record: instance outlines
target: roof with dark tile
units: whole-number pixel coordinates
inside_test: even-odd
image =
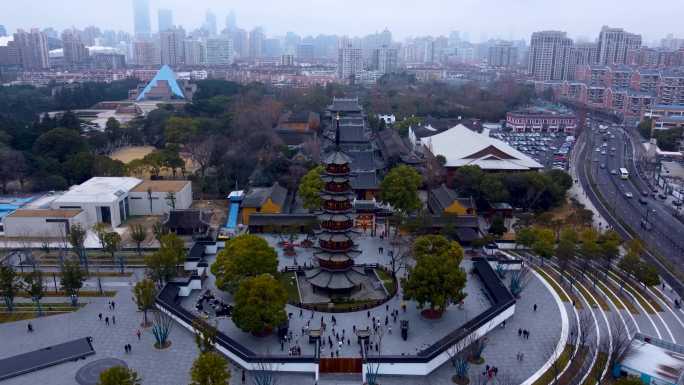
[[[281,186],[276,182],[270,187],[252,188],[245,197],[242,203],[242,207],[251,208],[260,208],[270,198],[274,204],[283,207],[287,197],[287,189]]]

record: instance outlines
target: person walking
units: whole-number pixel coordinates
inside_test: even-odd
[[[245,370],[243,368],[241,378],[241,383],[244,385],[246,380]]]
[[[518,331],[518,336],[521,337],[523,332],[521,328],[519,328]]]
[[[28,333],[32,333],[33,331],[33,327],[31,322],[28,322],[27,327],[27,331]]]
[[[98,315],[99,321],[102,321],[102,313],[99,313]]]
[[[141,333],[140,329],[137,329],[136,334],[139,341],[141,340]]]
[[[107,317],[109,316],[105,317],[105,322],[106,326],[109,326],[109,317]]]
[[[533,307],[533,311],[536,312],[537,310],[537,304],[534,304]]]
[[[114,326],[116,323],[116,319],[114,315],[112,317],[112,322]]]

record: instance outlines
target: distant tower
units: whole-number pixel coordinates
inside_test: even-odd
[[[237,24],[236,15],[235,13],[232,9],[227,16],[226,19],[226,29],[230,32],[234,32],[237,28]]]
[[[204,27],[209,34],[211,36],[215,36],[218,34],[217,29],[217,23],[216,16],[211,10],[207,10],[206,14],[205,19]]]
[[[336,121],[335,151],[323,160],[325,172],[322,178],[324,186],[321,196],[323,214],[319,216],[319,220],[321,229],[318,235],[319,244],[318,249],[314,254],[318,267],[306,271],[306,278],[313,287],[328,294],[349,294],[360,287],[364,273],[363,269],[354,267],[354,258],[361,253],[357,248],[353,238],[355,234],[354,230],[353,207],[352,201],[354,197],[350,182],[350,167],[351,159],[340,150],[340,124],[338,115]]]
[[[172,28],[174,24],[173,21],[173,14],[172,10],[168,9],[158,9],[158,32],[166,31]]]
[[[134,27],[134,31],[136,38],[142,39],[146,39],[150,37],[151,33],[150,18],[150,11],[149,0],[133,0]]]

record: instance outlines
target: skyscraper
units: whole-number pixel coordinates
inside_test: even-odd
[[[570,67],[570,55],[573,44],[572,39],[568,38],[565,32],[557,31],[541,31],[532,34],[529,53],[528,72],[535,80],[545,81],[552,80],[563,80],[568,79],[568,74]]]
[[[398,50],[394,48],[384,45],[384,46],[374,49],[372,58],[373,68],[383,74],[391,73],[395,71],[397,67],[398,57]]]
[[[149,0],[133,0],[134,26],[134,31],[136,38],[141,39],[145,39],[149,38],[151,34],[150,17],[150,11]]]
[[[232,39],[225,37],[219,37],[215,38],[208,38],[206,44],[206,65],[230,65],[233,61],[233,50]]]
[[[177,27],[179,28],[171,28],[164,31],[160,32],[160,56],[161,64],[164,65],[175,66],[184,62],[184,48],[185,32],[183,28]]]
[[[620,28],[611,28],[607,26],[603,26],[599,35],[598,48],[598,60],[599,64],[609,65],[618,64],[625,64],[628,51],[640,49],[642,41],[641,35],[629,33]]]
[[[173,26],[173,14],[172,10],[168,9],[158,9],[158,31],[161,32],[171,29]]]
[[[160,64],[160,54],[158,45],[153,42],[149,41],[137,41],[133,43],[133,55],[135,60],[135,64],[140,66],[153,67],[158,67]]]
[[[197,40],[184,40],[184,54],[185,64],[189,66],[196,66],[206,64],[206,47],[201,41]]]
[[[237,25],[236,16],[235,12],[232,9],[227,16],[226,19],[226,28],[228,32],[232,32],[237,29]]]
[[[347,41],[343,41],[338,51],[338,66],[337,70],[339,79],[346,80],[354,76],[355,74],[363,69],[363,62],[362,49],[353,47],[351,42]]]
[[[217,29],[217,23],[216,16],[211,10],[207,10],[206,13],[205,19],[204,28],[208,33],[211,36],[215,36],[218,34]]]
[[[77,31],[71,30],[64,30],[61,35],[65,64],[71,67],[77,65],[86,59],[88,52]]]
[[[24,70],[40,70],[49,68],[49,60],[47,40],[48,39],[45,33],[37,29],[32,29],[29,33],[20,29],[14,34],[13,38],[17,51],[20,62]]]
[[[233,48],[235,53],[241,58],[245,58],[249,56],[249,44],[248,33],[243,29],[238,28],[233,31],[230,35],[233,43]]]
[[[512,42],[499,42],[488,47],[488,64],[493,67],[502,68],[509,68],[515,66],[517,63],[518,55],[518,51],[517,47],[513,46]]]
[[[249,57],[254,58],[258,58],[263,56],[263,47],[265,36],[262,28],[256,26],[249,34]]]
[[[7,36],[7,33],[4,25],[0,25],[0,37],[4,37]]]
[[[296,50],[296,57],[298,61],[303,62],[312,61],[315,56],[315,50],[313,44],[302,43],[304,44],[298,44]]]

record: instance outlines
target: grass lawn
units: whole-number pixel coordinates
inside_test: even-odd
[[[641,314],[632,300],[624,291],[624,287],[621,291],[621,287],[617,287],[612,281],[604,281],[605,285],[611,289],[622,301],[628,310],[633,314]]]
[[[557,385],[568,385],[573,379],[578,372],[582,367],[588,352],[588,348],[586,347],[578,349],[577,353],[570,362],[570,365],[567,370],[559,379]]]
[[[563,302],[570,302],[569,298],[567,296],[564,292],[558,285],[558,284],[549,277],[546,272],[537,267],[534,267],[535,271],[539,273],[554,290]]]
[[[608,291],[606,287],[602,282],[598,281],[597,286],[601,288],[604,293],[608,296],[610,300],[617,308],[621,310],[625,308],[617,299],[610,291]]]
[[[627,282],[629,281],[623,279],[615,273],[611,271],[609,274],[612,278],[627,289],[636,299],[646,311],[647,313],[652,314],[656,312],[662,312],[663,310],[659,304],[654,298],[650,298],[650,296],[647,290],[641,290],[641,296],[638,294],[632,285],[632,282]],[[638,289],[642,289],[641,287]]]
[[[599,375],[601,374],[605,367],[607,362],[607,354],[603,352],[599,352],[596,361],[593,366],[589,375],[583,383],[582,385],[592,385],[596,383]]]
[[[552,364],[542,376],[533,383],[533,385],[546,385],[551,384],[554,382],[556,374],[556,368],[559,372],[564,369],[568,362],[573,349],[573,345],[566,345],[564,350],[561,353],[554,364]]]
[[[113,297],[116,295],[116,291],[104,290],[102,295],[97,291],[79,291],[79,297]],[[43,297],[67,297],[67,295],[61,290],[57,292],[53,291],[46,291]],[[31,297],[23,293],[17,297],[29,298]]]
[[[577,296],[573,290],[567,289],[566,291],[571,300],[574,301],[574,306],[575,308],[580,310],[584,308],[584,303]],[[550,269],[547,268],[546,272],[558,282],[562,284],[562,283],[566,281],[558,274]]]
[[[389,294],[390,297],[395,295],[396,293],[396,287],[390,273],[389,273],[383,269],[376,269],[377,274]]]
[[[16,303],[13,311],[9,312],[4,308],[0,313],[0,323],[5,323],[39,318],[37,314],[37,306],[33,303]],[[72,307],[70,303],[52,303],[48,304],[42,304],[42,317],[59,314],[63,314],[76,311],[86,305],[84,304],[80,304],[76,307]]]
[[[297,286],[296,280],[296,276],[294,272],[287,272],[278,274],[278,279],[283,286],[286,290],[288,295],[288,301],[292,303],[298,303],[302,300],[300,300],[299,292]]]

